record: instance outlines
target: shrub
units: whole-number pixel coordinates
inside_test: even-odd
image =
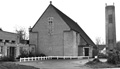
[[[120,62],[120,53],[117,51],[113,52],[115,51],[110,51],[108,54],[107,63],[112,64],[119,64]]]
[[[42,57],[47,56],[45,54],[41,53],[42,54],[37,54],[34,56],[38,57]]]
[[[16,59],[24,58],[31,57],[42,57],[47,55],[40,53],[42,54],[35,54],[37,55],[30,53],[28,54],[23,54],[19,55]]]
[[[29,57],[29,54],[27,53],[21,53],[16,59],[24,58]]]
[[[1,57],[0,60],[1,62],[8,61],[15,61],[14,57],[13,57],[3,56],[5,57]]]

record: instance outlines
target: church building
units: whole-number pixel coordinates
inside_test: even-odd
[[[38,20],[35,25],[31,28],[29,30],[29,39],[30,43],[29,41],[30,46],[31,46],[35,47],[35,54],[40,54],[42,53],[48,56],[88,56],[92,57],[92,54],[93,48],[95,45],[94,43],[89,37],[78,24],[62,12],[58,9],[50,2],[49,6],[47,8],[42,15]]]

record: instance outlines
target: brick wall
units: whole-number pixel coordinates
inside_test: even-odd
[[[63,55],[64,45],[64,36],[63,31],[67,30],[71,30],[70,29],[68,26],[63,20],[56,12],[52,7],[48,7],[50,8],[46,10],[46,11],[38,21],[37,23],[33,28],[31,33],[30,34],[30,44],[36,44],[35,40],[38,40],[38,42],[37,49],[36,47],[38,53],[43,53],[47,55],[54,56]],[[49,24],[48,19],[49,17],[53,17],[53,25],[52,32],[50,35],[49,30]],[[38,39],[31,34],[33,32],[38,32]]]

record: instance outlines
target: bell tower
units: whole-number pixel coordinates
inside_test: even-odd
[[[108,5],[107,7],[107,3],[105,9],[105,13],[106,27],[106,42],[107,50],[114,50],[116,46],[116,31],[115,18],[115,6],[113,5]]]

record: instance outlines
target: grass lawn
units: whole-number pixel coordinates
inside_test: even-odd
[[[40,69],[38,68],[37,68],[30,66],[21,65],[13,63],[1,62],[0,65],[0,69]]]
[[[116,68],[116,66],[114,65],[112,65],[104,62],[102,63],[90,64],[86,64],[85,66],[92,68]]]
[[[111,64],[106,63],[108,62],[103,62],[99,61],[99,62],[90,61],[86,63],[85,66],[92,68],[120,68],[120,64],[115,65]]]

